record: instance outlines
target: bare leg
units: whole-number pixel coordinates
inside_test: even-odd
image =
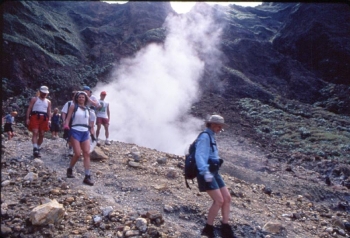
[[[72,147],[74,152],[74,156],[71,159],[70,164],[70,168],[73,168],[76,163],[78,160],[80,156],[81,152],[80,142],[77,140],[73,138],[75,137],[71,136],[70,141]]]
[[[32,143],[34,144],[38,144],[38,138],[39,134],[38,129],[33,129],[32,132]]]
[[[107,140],[109,137],[109,125],[108,124],[104,124],[105,134]]]
[[[84,166],[85,170],[91,169],[90,168],[90,140],[87,140],[81,143],[80,144],[81,147],[83,152],[84,162]]]
[[[43,142],[44,135],[45,131],[40,131],[38,132],[39,136],[37,143],[39,147]]]
[[[222,222],[224,223],[228,223],[230,211],[231,200],[231,196],[227,188],[228,187],[222,187],[220,190],[223,198],[224,200],[224,202],[221,209],[222,217]]]
[[[212,225],[213,225],[214,220],[218,213],[218,212],[222,207],[224,203],[224,199],[219,188],[215,190],[208,190],[207,192],[211,198],[212,198],[213,202],[212,206],[210,208],[208,213],[207,224]]]
[[[101,125],[102,124],[97,124],[96,134],[96,138],[100,137],[99,136]]]

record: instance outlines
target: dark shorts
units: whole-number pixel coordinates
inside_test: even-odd
[[[60,125],[58,124],[51,124],[50,131],[53,132],[59,132],[60,130]]]
[[[208,190],[214,190],[219,189],[225,186],[225,184],[221,176],[218,171],[211,174],[214,176],[212,182],[206,182],[204,178],[204,175],[200,175],[199,172],[197,176],[198,187],[200,192],[205,192]]]
[[[11,123],[5,123],[4,128],[4,132],[13,132],[12,125]]]
[[[80,142],[83,142],[90,139],[90,135],[89,131],[83,132],[72,129],[70,129],[70,136],[72,136],[72,137]]]
[[[110,119],[106,118],[97,117],[96,122],[96,124],[100,125],[101,124],[105,125],[109,125],[109,120]]]

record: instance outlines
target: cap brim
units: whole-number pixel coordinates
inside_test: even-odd
[[[205,121],[205,123],[209,123],[221,125],[223,128],[228,128],[229,126],[229,125],[225,123],[221,123],[209,121]]]

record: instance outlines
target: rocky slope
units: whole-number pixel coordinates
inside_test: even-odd
[[[66,168],[69,162],[66,144],[63,139],[52,140],[48,134],[44,141],[41,159],[34,159],[31,154],[30,133],[20,124],[14,127],[18,135],[11,141],[2,138],[1,232],[3,237],[200,237],[200,230],[204,226],[207,210],[210,205],[210,198],[205,194],[199,193],[195,184],[190,183],[191,189],[186,188],[182,173],[184,162],[183,157],[116,141],[109,146],[103,144],[92,153],[92,172],[95,183],[93,187],[82,185],[84,171],[82,161],[78,162],[74,171],[76,178],[72,179],[66,178]],[[317,155],[317,151],[302,151],[303,145],[302,138],[295,144],[291,144],[284,151],[283,140],[274,143],[275,137],[260,140],[255,136],[254,128],[249,127],[249,114],[255,114],[255,118],[265,110],[272,122],[274,117],[294,117],[275,109],[269,109],[267,105],[258,105],[251,113],[231,114],[230,118],[232,127],[218,136],[219,147],[221,155],[225,160],[222,173],[232,196],[231,217],[230,222],[237,237],[350,237],[349,179],[350,172],[349,157],[344,161],[337,159],[332,155]],[[61,204],[63,212],[55,224],[34,224],[32,217],[33,209],[42,204],[46,204],[54,200]],[[231,107],[245,107],[246,112],[259,102],[246,100],[239,105],[231,105]],[[278,135],[276,128],[265,124],[272,134]],[[196,113],[202,113],[203,105],[196,105]],[[212,94],[210,99],[219,102],[222,98]],[[340,119],[333,115],[332,119],[334,123],[341,123]],[[318,126],[311,119],[310,125]],[[219,225],[220,215],[215,222]],[[48,218],[43,215],[41,222]]]
[[[201,119],[209,112],[217,112],[223,115],[231,128],[218,136],[221,156],[225,159],[222,171],[233,198],[231,223],[237,237],[349,237],[350,167],[349,68],[349,4],[265,3],[257,8],[229,7],[209,7],[199,3],[197,9],[211,14],[224,29],[220,45],[224,58],[220,73],[208,66],[202,80],[202,89],[206,92],[189,113]],[[96,151],[106,157],[92,161],[92,172],[97,185],[90,187],[82,185],[83,168],[81,160],[76,167],[76,179],[67,179],[65,173],[69,159],[66,155],[66,143],[61,139],[52,141],[48,135],[44,142],[41,160],[31,158],[30,135],[21,123],[30,98],[41,84],[48,84],[53,106],[61,106],[71,90],[87,83],[93,87],[98,81],[107,82],[113,66],[124,57],[131,56],[151,42],[163,43],[167,33],[163,25],[167,16],[174,13],[167,2],[131,2],[121,5],[110,5],[100,2],[28,2],[5,2],[1,6],[4,23],[3,34],[2,87],[3,113],[15,108],[19,111],[18,124],[15,128],[17,136],[8,142],[2,134],[1,185],[1,237],[199,237],[210,202],[208,195],[198,193],[196,185],[190,190],[186,188],[182,177],[183,157],[116,141],[110,146],[101,145]],[[54,199],[65,209],[56,223],[37,225],[30,218],[31,210]],[[139,149],[141,161],[135,163],[132,151]]]

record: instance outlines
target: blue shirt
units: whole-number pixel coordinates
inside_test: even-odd
[[[5,123],[8,123],[13,124],[14,120],[14,118],[11,114],[7,114],[5,117]]]
[[[214,160],[219,160],[220,158],[218,154],[218,152],[216,144],[216,140],[215,133],[210,129],[208,128],[204,131],[209,133],[211,137],[213,145],[214,151],[213,151],[211,146],[210,145],[210,138],[208,134],[204,133],[199,136],[196,143],[196,151],[195,156],[197,167],[199,171],[200,174],[204,174],[205,172],[209,171],[209,165],[208,163],[209,159]]]

